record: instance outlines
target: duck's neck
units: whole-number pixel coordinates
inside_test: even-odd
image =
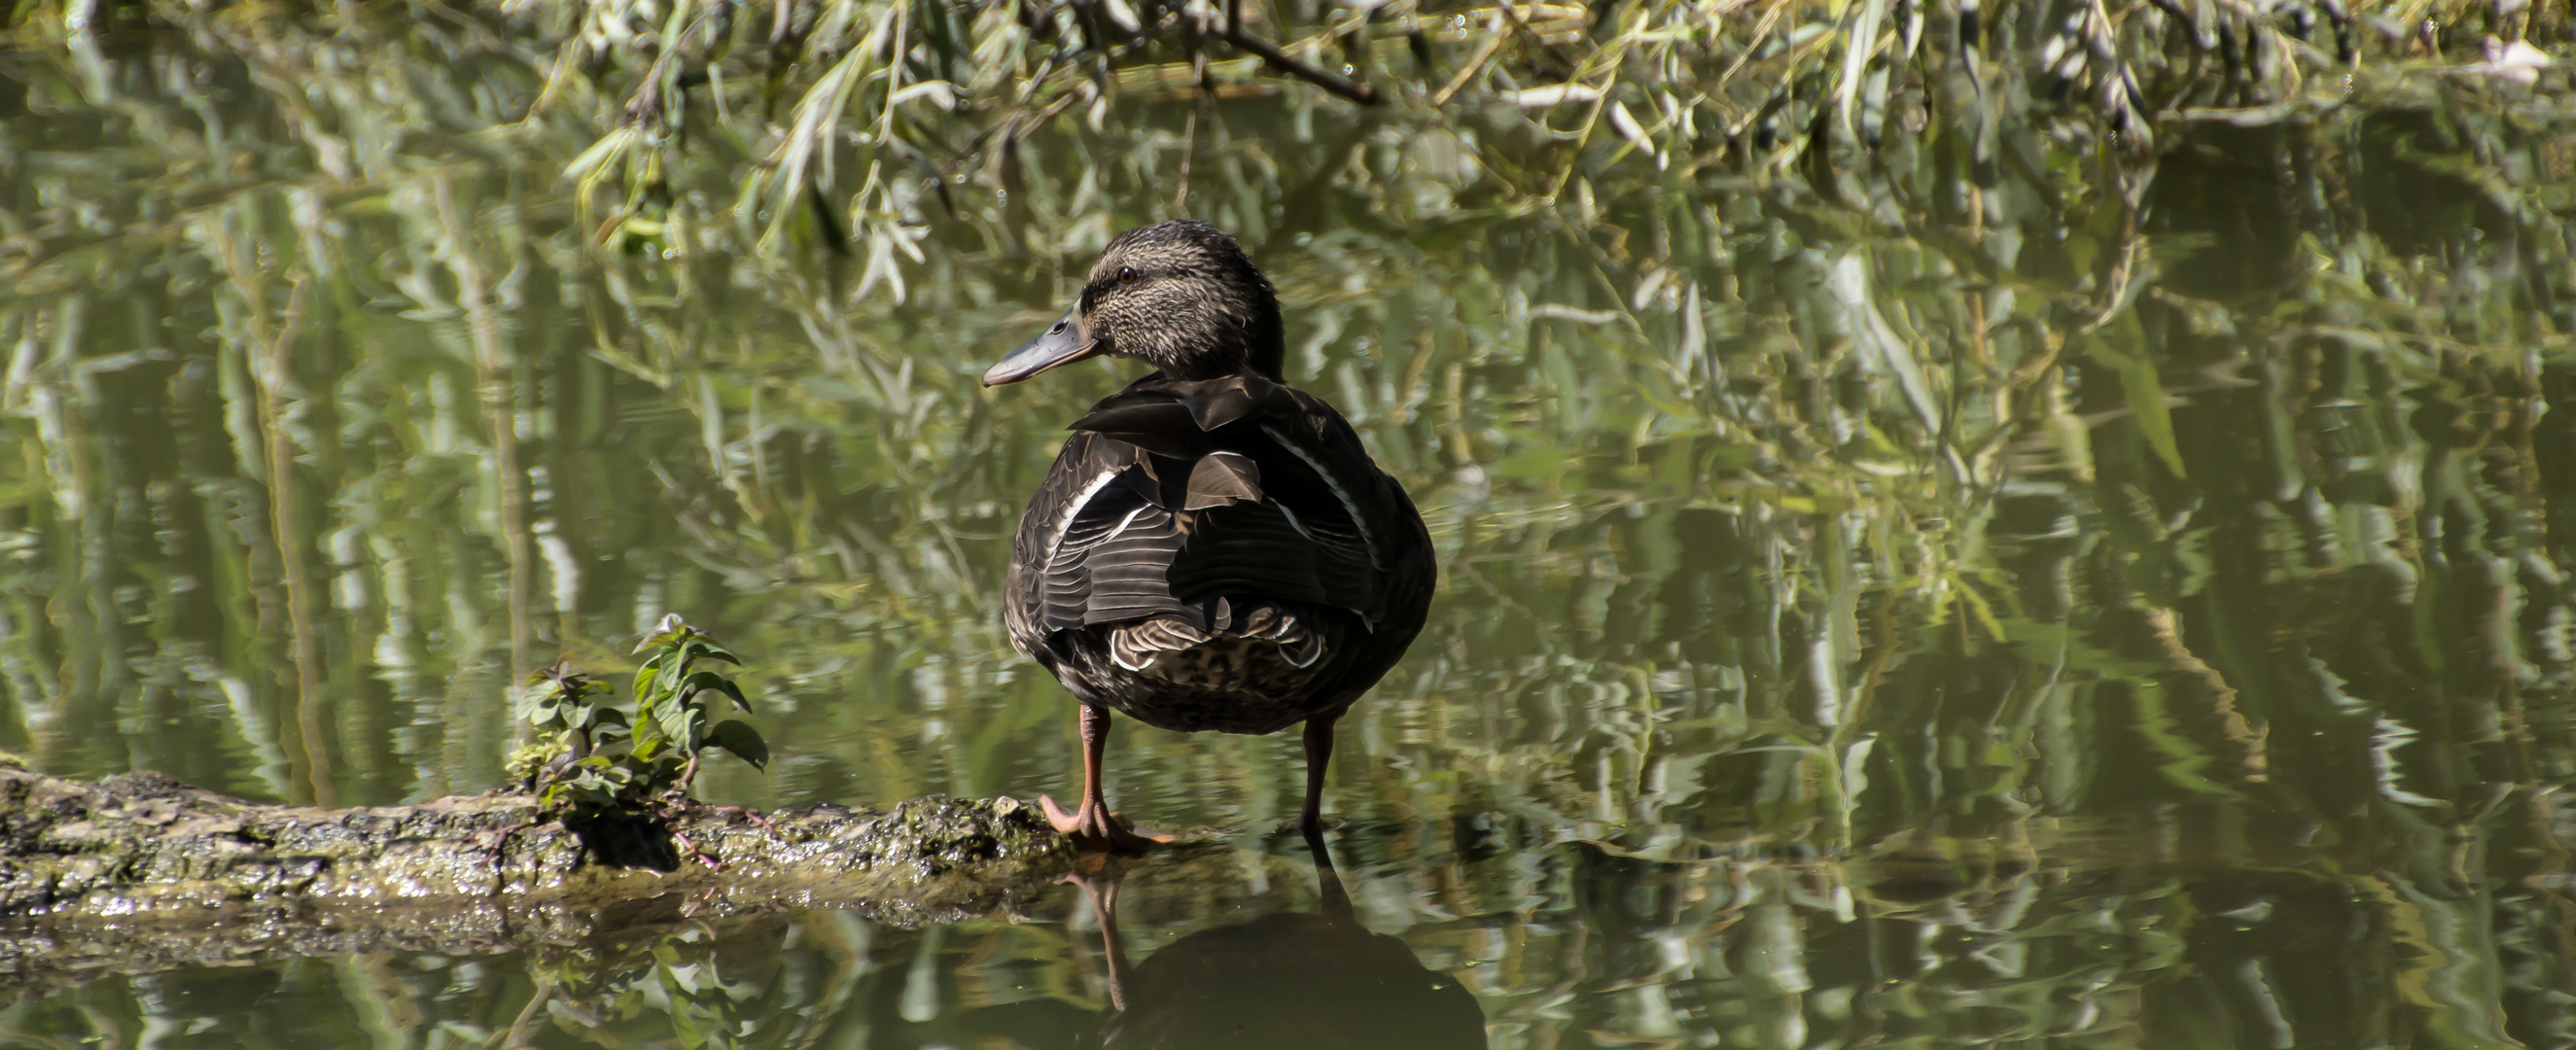
[[[1274,382],[1284,383],[1284,339],[1280,325],[1274,312],[1265,330],[1258,330],[1245,356],[1243,371]]]
[[[1238,375],[1256,376],[1275,383],[1283,383],[1284,349],[1277,337],[1242,347],[1231,347],[1219,352],[1193,354],[1173,361],[1157,362],[1161,378],[1182,381],[1208,380]]]
[[[1236,345],[1228,348],[1226,374],[1248,374],[1284,384],[1284,317],[1273,287],[1247,261],[1243,262],[1251,287],[1242,297],[1242,312],[1235,315],[1238,326],[1226,333]]]

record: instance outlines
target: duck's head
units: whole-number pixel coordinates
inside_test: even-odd
[[[1108,244],[1069,311],[1045,332],[992,367],[982,378],[986,386],[1015,382],[1068,363],[1104,354],[1132,358],[1154,365],[1169,379],[1196,380],[1248,373],[1279,381],[1284,352],[1280,311],[1272,288],[1232,238],[1204,221],[1177,220],[1127,231]]]

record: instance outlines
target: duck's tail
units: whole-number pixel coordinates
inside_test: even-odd
[[[1312,669],[1324,655],[1324,637],[1294,611],[1268,601],[1229,602],[1221,598],[1192,613],[1167,613],[1120,625],[1109,630],[1110,656],[1119,667],[1185,684],[1221,689]]]

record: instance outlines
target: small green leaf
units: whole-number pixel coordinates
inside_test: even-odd
[[[726,720],[716,725],[709,735],[709,744],[722,748],[758,768],[764,769],[770,757],[769,748],[755,727],[741,720]]]
[[[676,613],[666,615],[632,652],[639,654],[658,646],[664,645],[693,633],[694,629]]]
[[[633,679],[630,691],[640,704],[647,695],[647,688],[661,664],[661,658],[657,656],[640,667]]]
[[[710,641],[693,641],[683,650],[691,660],[701,656],[722,660],[737,666],[742,666],[742,660],[725,648]]]
[[[669,694],[675,691],[682,677],[687,671],[687,660],[674,660],[660,668],[652,683],[651,690],[657,697]]]
[[[560,691],[550,682],[535,687],[520,697],[515,712],[519,718],[532,720],[543,717],[554,709],[560,698]]]
[[[680,696],[686,701],[697,701],[700,694],[709,691],[719,692],[731,698],[736,706],[747,712],[750,708],[738,685],[720,672],[710,671],[701,671],[690,674],[683,684]]]
[[[704,743],[706,727],[706,715],[703,708],[682,704],[674,704],[659,713],[657,724],[664,736],[670,739],[682,754],[694,753]]]

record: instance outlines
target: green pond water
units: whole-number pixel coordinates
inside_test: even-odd
[[[769,142],[753,117],[699,128],[684,169],[642,198],[565,176],[600,126],[530,111],[544,63],[427,14],[409,46],[280,37],[245,59],[142,32],[0,56],[0,746],[63,776],[149,769],[256,799],[380,805],[495,787],[511,742],[510,685],[555,656],[613,673],[644,628],[676,610],[740,651],[772,766],[710,765],[708,797],[757,807],[1074,791],[1074,705],[1004,638],[997,602],[1012,528],[1070,419],[1137,371],[1109,361],[986,392],[981,370],[1052,320],[1109,234],[1186,213],[1243,237],[1288,304],[1291,380],[1337,403],[1424,510],[1442,558],[1440,599],[1411,655],[1343,723],[1327,803],[1347,923],[1292,833],[1303,766],[1296,739],[1114,731],[1110,798],[1144,823],[1207,841],[1128,871],[1111,931],[1073,885],[1025,913],[909,930],[825,910],[484,955],[426,950],[287,960],[0,990],[0,1045],[1003,1047],[1130,1045],[2565,1047],[2576,1043],[2576,273],[2564,226],[2576,197],[2576,114],[2551,99],[2445,80],[2293,119],[2169,123],[2152,161],[2067,131],[2042,105],[1977,126],[1956,73],[1912,86],[1917,132],[1781,165],[1566,147],[1509,103],[1362,111],[1299,89],[1077,110],[970,170],[844,158],[828,189],[837,229],[734,217],[735,186]]]

